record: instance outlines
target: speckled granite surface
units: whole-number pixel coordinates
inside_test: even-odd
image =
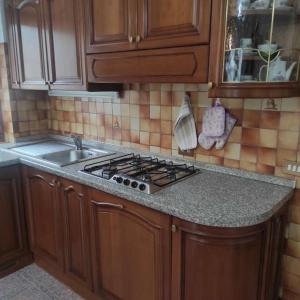
[[[0,167],[8,166],[11,165],[19,163],[19,157],[16,155],[8,153],[1,151],[0,152]]]
[[[37,265],[33,264],[18,271],[4,278],[0,279],[0,299],[3,300],[84,300],[82,298],[63,284],[57,280],[40,268]]]
[[[151,195],[147,195],[109,182],[103,179],[79,172],[87,162],[72,165],[61,168],[44,162],[35,158],[27,157],[23,155],[18,155],[22,163],[57,175],[124,198],[129,200],[183,219],[189,221],[204,225],[223,227],[239,227],[253,225],[260,223],[271,217],[273,213],[283,205],[287,196],[291,194],[293,190],[294,182],[274,177],[260,175],[247,172],[231,170],[231,169],[196,163],[195,165],[199,167],[201,171],[199,174],[165,188],[158,192]],[[122,148],[113,147],[114,152]],[[106,158],[92,160],[95,161],[105,160]],[[0,158],[3,152],[4,151],[0,151]],[[5,159],[1,160],[5,165]]]

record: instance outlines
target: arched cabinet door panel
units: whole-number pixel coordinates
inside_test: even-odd
[[[160,213],[151,210],[131,203],[125,200],[97,191],[92,191],[90,197],[90,215],[93,268],[95,292],[100,296],[110,299],[135,300],[160,300],[169,299],[170,261],[170,238],[169,217]]]
[[[15,2],[15,16],[18,54],[18,58],[20,77],[20,87],[26,89],[48,89],[47,59],[46,56],[44,36],[43,13],[41,0],[20,0]]]
[[[23,167],[24,189],[26,192],[26,207],[29,226],[29,232],[31,245],[31,249],[33,252],[36,259],[44,261],[56,268],[61,269],[63,268],[63,238],[61,210],[59,199],[57,177],[31,168]]]

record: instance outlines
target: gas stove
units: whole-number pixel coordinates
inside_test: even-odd
[[[124,155],[111,159],[86,165],[82,172],[111,181],[112,182],[144,193],[151,194],[163,188],[168,185],[175,183],[199,172],[200,171],[193,166],[189,166],[185,164],[176,164],[171,161],[161,160],[157,158],[149,157],[145,157],[133,154],[127,154],[129,155]]]

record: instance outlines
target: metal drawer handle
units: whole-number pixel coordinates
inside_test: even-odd
[[[124,209],[124,207],[125,206],[116,204],[103,202],[92,201],[93,204],[99,207],[109,207],[113,208]]]

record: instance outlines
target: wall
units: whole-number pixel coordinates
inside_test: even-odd
[[[173,123],[176,119],[183,96],[186,91],[190,91],[192,96],[192,104],[198,132],[201,128],[203,110],[213,102],[208,98],[206,88],[202,85],[185,85],[181,84],[171,85],[165,84],[163,85],[143,85],[126,91],[123,99],[91,98],[67,98],[53,97],[49,99],[50,110],[49,119],[49,127],[52,133],[71,134],[69,133],[82,134],[87,139],[98,140],[163,154],[178,156],[178,150],[172,134]],[[191,158],[187,158],[265,174],[269,174],[298,180],[296,185],[300,189],[300,179],[284,174],[282,170],[284,160],[300,161],[300,145],[299,141],[300,125],[300,98],[291,98],[289,99],[278,99],[273,102],[268,99],[225,99],[221,101],[238,119],[238,123],[233,132],[228,143],[224,149],[218,151],[214,149],[206,151],[198,147]],[[300,299],[300,191],[291,204],[289,235],[284,263],[284,300]]]

